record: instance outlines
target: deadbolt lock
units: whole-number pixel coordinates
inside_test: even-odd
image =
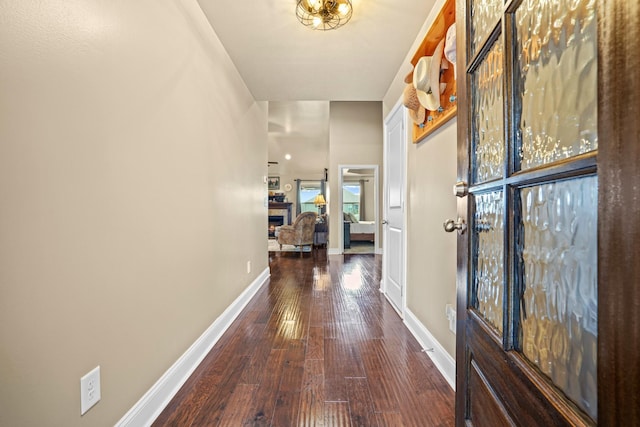
[[[463,181],[459,181],[454,185],[453,190],[454,195],[461,198],[467,196],[468,194],[468,190],[469,188],[467,183]]]

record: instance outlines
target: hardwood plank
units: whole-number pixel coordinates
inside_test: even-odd
[[[286,392],[280,392],[277,397],[274,414],[270,426],[294,426],[298,416],[300,400],[300,391],[290,391]]]
[[[373,401],[369,387],[368,379],[363,377],[361,378],[347,378],[347,384],[348,400],[349,404],[351,425],[355,427],[374,427],[378,425],[374,412]]]
[[[326,389],[325,390],[327,400],[334,401],[347,401],[346,383],[345,378],[350,377],[359,377],[364,376],[364,369],[357,345],[349,344],[340,339],[325,339],[324,346],[325,356],[324,360]]]
[[[232,355],[227,351],[217,351],[218,358],[206,357],[198,369],[183,386],[165,409],[155,421],[152,426],[179,425],[189,427],[197,417],[202,409],[212,397],[218,395],[217,391],[222,387],[233,385],[234,378],[240,374],[247,358],[235,358],[228,360]]]
[[[290,348],[288,350],[282,373],[282,377],[275,404],[272,426],[285,426],[294,425],[298,417],[298,413],[300,405],[300,397],[304,372],[304,347],[300,341],[291,342]]]
[[[207,398],[198,405],[197,412],[191,424],[192,426],[211,425],[218,424],[232,396],[232,391],[237,385],[237,380],[248,361],[248,357],[238,358],[239,363],[228,364],[230,369],[226,370],[220,382],[207,388],[208,393],[201,393]]]
[[[363,344],[362,353],[366,371],[366,375],[369,380],[371,394],[373,398],[374,405],[376,412],[399,412],[400,408],[397,396],[395,392],[396,387],[393,386],[391,379],[387,375],[379,355],[380,349],[383,344],[382,340],[374,340]]]
[[[264,375],[268,373],[267,369],[265,368],[273,351],[270,344],[270,339],[264,332],[264,325],[262,325],[261,331],[263,336],[254,337],[253,344],[245,346],[253,351],[248,355],[249,359],[249,362],[247,366],[243,371],[239,382],[247,384],[261,384]]]
[[[407,369],[411,372],[425,372],[426,375],[417,376],[409,375],[409,381],[406,385],[407,395],[411,397],[411,404],[415,406],[428,406],[429,410],[427,415],[419,414],[420,418],[413,420],[416,422],[429,422],[429,425],[438,426],[454,426],[454,420],[452,416],[455,409],[454,402],[455,394],[446,381],[439,373],[430,358],[424,352],[411,352],[407,361]],[[403,410],[403,416],[412,415],[415,413],[410,410]],[[433,372],[438,374],[429,374]],[[406,406],[401,404],[402,407]]]
[[[325,300],[324,296],[320,293],[325,291],[318,291],[314,290],[314,293],[318,293],[320,295],[314,295],[312,301],[312,305],[310,311],[310,317],[309,322],[310,326],[315,327],[319,327],[324,325],[324,310]]]
[[[323,327],[310,327],[308,337],[306,355],[306,359],[324,359],[324,332]]]
[[[404,425],[402,418],[402,415],[398,412],[385,412],[381,413],[376,413],[376,417],[378,421],[379,427],[403,427]]]
[[[300,399],[300,408],[296,425],[301,426],[311,426],[322,425],[324,414],[324,368],[322,360],[314,359],[305,360],[304,369],[304,374]]]
[[[250,404],[253,400],[258,385],[250,384],[238,384],[227,404],[222,417],[219,423],[219,427],[237,427],[239,420],[247,418],[250,410]]]
[[[351,420],[349,414],[349,406],[347,402],[325,402],[324,420],[324,426],[329,427],[348,427],[352,426]]]
[[[258,387],[248,417],[244,420],[243,425],[250,425],[256,427],[269,426],[273,417],[275,409],[279,386],[282,378],[282,374],[285,364],[287,354],[287,350],[272,349],[264,367],[264,374]]]
[[[153,426],[245,425],[262,427],[304,425],[367,426],[450,426],[453,422],[453,392],[379,291],[380,257],[369,255],[337,256],[300,258],[296,255],[292,257],[270,257],[271,277],[269,283],[258,292],[157,419]]]

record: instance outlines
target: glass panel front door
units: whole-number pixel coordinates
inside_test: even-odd
[[[519,160],[523,170],[546,164],[597,149],[597,57],[595,0],[566,0],[548,1],[526,0],[518,8],[514,16],[516,37],[515,66],[515,101],[521,105],[516,117]]]
[[[482,45],[483,40],[490,34],[501,15],[504,4],[503,0],[473,0],[470,5],[471,11],[471,34],[470,41],[472,55],[476,53]]]
[[[504,83],[503,68],[504,57],[503,50],[503,40],[501,36],[493,45],[481,64],[472,74],[471,83],[472,96],[473,160],[473,183],[479,183],[502,177],[503,173],[505,156],[504,136],[503,87]]]
[[[513,379],[535,378],[529,386],[548,399],[541,407],[551,401],[550,394],[565,396],[563,413],[573,412],[577,417],[597,421],[597,331],[598,327],[597,268],[597,201],[598,195],[595,154],[598,146],[597,119],[597,34],[595,0],[526,0],[510,2],[506,8],[503,2],[469,0],[470,14],[467,34],[471,55],[467,65],[469,188],[468,213],[471,217],[467,309],[474,324],[468,328],[483,338],[472,337],[465,364],[479,372],[502,372],[512,367],[499,364],[509,359],[516,368]],[[478,355],[478,348],[486,352],[495,345],[492,356]],[[483,391],[479,389],[465,392],[482,396]],[[503,390],[488,395],[505,395]]]
[[[502,191],[495,191],[490,193],[480,194],[474,197],[475,204],[474,227],[474,275],[473,282],[474,306],[481,316],[485,318],[489,324],[501,334],[503,330],[504,264],[504,201]]]
[[[521,207],[523,244],[520,253],[524,280],[521,301],[521,350],[528,360],[532,362],[580,407],[595,418],[597,395],[597,267],[597,180],[595,176],[581,178],[528,187],[521,190]]]

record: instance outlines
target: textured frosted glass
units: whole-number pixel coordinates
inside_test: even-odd
[[[503,102],[503,58],[502,35],[493,46],[481,64],[472,75],[472,96],[473,144],[473,182],[477,183],[502,177],[504,165],[504,125]]]
[[[521,303],[522,352],[527,357],[579,406],[595,418],[597,407],[596,365],[597,343],[597,177],[588,177],[523,189],[521,195],[524,236],[522,255],[524,266],[524,290]]]
[[[595,0],[573,0],[537,1],[525,0],[516,12],[516,73],[521,74],[516,79],[516,102],[521,102],[521,114],[518,125],[519,154],[521,158],[521,169],[526,169],[597,149],[597,56]]]
[[[498,21],[502,13],[504,1],[500,0],[475,0],[471,2],[471,55],[473,56],[479,49],[483,40],[487,37]]]
[[[475,196],[474,237],[476,241],[474,285],[475,297],[475,308],[488,322],[501,333],[503,329],[503,297],[504,291],[503,268],[504,251],[503,230],[504,226],[503,203],[503,197],[502,192],[494,192]]]

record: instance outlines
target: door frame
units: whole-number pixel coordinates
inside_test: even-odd
[[[400,310],[398,313],[404,320],[407,303],[407,285],[406,281],[407,273],[407,235],[406,231],[407,217],[407,185],[408,177],[407,164],[408,166],[407,155],[408,151],[406,147],[410,140],[410,128],[408,125],[408,115],[401,96],[394,106],[385,117],[383,123],[383,206],[382,211],[384,220],[389,205],[388,196],[388,178],[386,175],[388,158],[387,157],[388,142],[387,131],[388,123],[391,118],[400,111],[404,134],[403,142],[405,147],[404,156],[402,157],[404,173],[403,178],[402,209],[403,225],[403,241],[401,245],[403,253],[402,255],[403,265],[400,266],[402,277],[402,282],[403,291]],[[380,285],[380,292],[387,296],[386,269],[386,256],[388,253],[388,244],[387,239],[383,238],[382,245],[382,267]],[[382,224],[383,229],[381,234],[384,236],[385,225]]]
[[[637,358],[640,353],[640,325],[637,310],[640,305],[640,268],[637,261],[640,256],[640,200],[637,190],[640,186],[640,122],[636,115],[640,110],[640,58],[636,52],[640,29],[635,23],[640,22],[640,5],[637,1],[615,0],[597,0],[598,54],[598,133],[599,145],[597,155],[598,185],[598,425],[640,425],[640,365]],[[464,363],[466,344],[468,275],[467,268],[469,257],[468,250],[458,250],[457,298],[458,310],[457,355],[459,369]],[[469,144],[467,118],[470,110],[464,67],[458,66],[458,135],[459,145]],[[459,64],[467,64],[465,35],[467,0],[457,0],[457,56]],[[456,426],[465,426],[465,390],[460,369],[458,370],[456,405]],[[468,159],[458,163],[458,180],[466,181],[469,168]],[[458,216],[467,218],[467,197],[458,199]],[[468,249],[469,232],[458,237],[458,247]],[[512,6],[512,2],[507,1],[505,8]]]
[[[372,169],[374,176],[374,220],[377,226],[374,232],[374,250],[376,254],[379,253],[379,239],[380,219],[379,198],[379,165],[375,164],[347,164],[345,165],[338,165],[338,205],[340,208],[340,212],[342,212],[343,204],[343,194],[342,190],[344,181],[343,173],[348,169]],[[339,242],[339,253],[344,255],[344,228],[341,221],[338,220]]]

